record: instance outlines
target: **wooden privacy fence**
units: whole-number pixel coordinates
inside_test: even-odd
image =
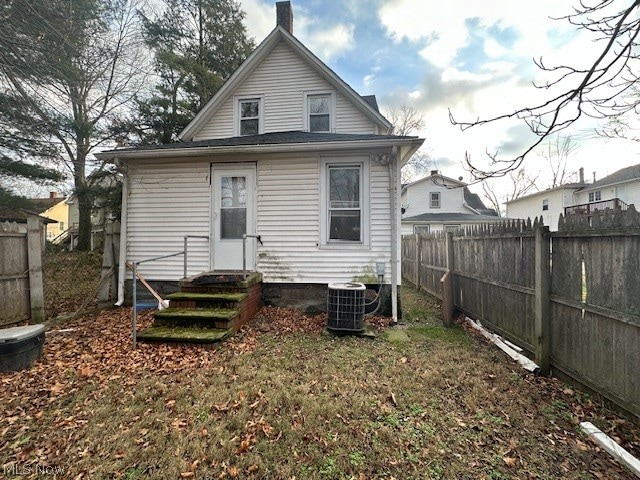
[[[403,278],[438,297],[443,298],[441,279],[448,270],[452,278],[453,301],[456,308],[529,351],[545,374],[550,370],[567,375],[635,414],[640,416],[640,379],[637,372],[640,361],[640,216],[632,206],[628,211],[605,211],[587,221],[560,218],[559,232],[551,232],[538,221],[509,221],[452,232],[402,237]]]
[[[40,323],[44,321],[44,302],[42,272],[42,253],[43,245],[42,224],[38,217],[29,217],[26,231],[15,223],[0,223],[0,328],[28,320],[32,323]]]

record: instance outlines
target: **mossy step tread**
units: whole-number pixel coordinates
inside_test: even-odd
[[[173,318],[196,319],[208,319],[228,321],[233,320],[240,313],[240,309],[231,309],[219,308],[211,309],[199,308],[195,309],[181,308],[167,308],[162,310],[157,311],[154,316],[157,318]]]
[[[177,327],[151,326],[137,333],[137,339],[142,341],[199,343],[213,343],[222,341],[232,334],[232,329],[226,329],[199,328]]]
[[[237,293],[199,293],[181,292],[177,292],[166,296],[170,300],[184,300],[207,301],[224,301],[239,302],[245,299],[249,294],[241,292]]]

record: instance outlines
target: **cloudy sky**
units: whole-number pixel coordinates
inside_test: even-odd
[[[423,114],[427,126],[418,134],[426,138],[425,147],[438,169],[448,176],[470,178],[462,165],[466,151],[477,164],[484,161],[486,151],[499,152],[505,156],[519,152],[531,142],[531,135],[522,123],[496,123],[462,132],[450,123],[448,111],[452,111],[456,119],[467,121],[507,113],[517,108],[533,104],[545,94],[532,86],[532,81],[546,80],[532,59],[542,57],[546,64],[587,65],[598,52],[596,44],[565,21],[552,19],[569,13],[574,2],[570,0],[545,0],[525,1],[503,0],[345,0],[293,0],[294,35],[357,91],[362,95],[375,94],[382,109],[410,104]],[[584,166],[586,177],[591,178],[594,171],[599,179],[622,167],[640,163],[640,146],[630,141],[605,141],[593,136],[594,122],[585,120],[568,132],[580,148],[569,158],[569,167],[574,170]],[[247,15],[246,22],[250,34],[259,42],[273,29],[275,22],[275,1],[255,0],[239,0]],[[539,189],[546,188],[548,165],[538,156],[533,155],[526,163],[526,168],[532,175],[540,171]]]

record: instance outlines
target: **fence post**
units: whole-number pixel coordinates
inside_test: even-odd
[[[413,236],[415,242],[414,255],[415,255],[414,262],[414,284],[419,291],[420,287],[420,243],[419,234],[415,233]]]
[[[550,241],[549,228],[540,224],[535,230],[535,333],[534,339],[535,343],[535,361],[539,365],[541,374],[546,375],[550,373],[550,254]]]
[[[442,294],[443,321],[445,326],[451,326],[453,322],[453,317],[455,309],[454,286],[453,282],[454,278],[453,272],[454,268],[453,232],[446,232],[445,241],[446,265],[447,270],[441,280]]]
[[[42,257],[42,220],[37,216],[29,216],[27,220],[27,239],[30,295],[31,323],[43,323],[45,318],[43,280]]]

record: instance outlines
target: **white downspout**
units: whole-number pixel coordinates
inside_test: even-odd
[[[125,279],[127,274],[126,267],[126,260],[127,254],[126,250],[127,244],[127,234],[128,190],[129,177],[126,170],[124,173],[122,193],[121,212],[120,246],[119,259],[118,292],[118,299],[115,305],[118,306],[122,306],[125,301]]]
[[[398,246],[397,211],[398,202],[397,173],[398,150],[395,146],[392,149],[392,154],[389,163],[390,201],[391,215],[391,297],[392,321],[395,325],[398,321],[398,307],[397,303],[398,297]]]

